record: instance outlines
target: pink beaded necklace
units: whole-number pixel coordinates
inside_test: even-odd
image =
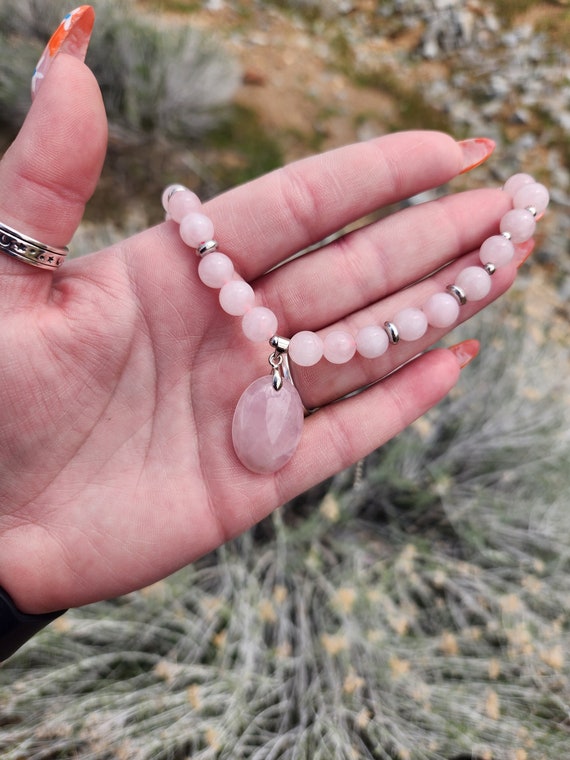
[[[500,220],[500,232],[485,240],[479,251],[480,266],[467,266],[444,291],[433,294],[420,308],[406,307],[383,325],[371,324],[360,329],[355,335],[340,329],[329,331],[323,339],[314,332],[300,331],[288,339],[277,335],[278,320],[269,308],[256,305],[254,290],[236,272],[230,257],[217,250],[212,219],[204,214],[200,199],[183,185],[171,185],[163,192],[162,203],[168,218],[179,224],[179,233],[184,243],[195,250],[200,258],[198,273],[200,279],[207,287],[219,289],[219,304],[227,314],[240,317],[244,336],[252,342],[269,342],[272,350],[269,359],[272,373],[254,381],[243,393],[237,405],[232,424],[232,440],[237,457],[245,467],[255,473],[268,474],[276,472],[292,458],[302,435],[304,407],[290,375],[289,361],[304,367],[315,365],[323,358],[334,364],[346,363],[357,353],[365,358],[377,358],[386,352],[390,344],[421,339],[429,327],[450,328],[458,319],[460,308],[465,302],[483,300],[491,290],[491,277],[498,267],[507,265],[513,258],[516,244],[528,241],[534,233],[537,219],[546,210],[549,200],[548,189],[527,174],[516,174],[505,183],[503,189],[512,199],[513,207]]]

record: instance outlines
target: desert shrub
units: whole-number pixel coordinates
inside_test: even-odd
[[[217,123],[223,107],[228,104],[238,83],[238,72],[235,62],[212,40],[191,27],[190,23],[169,23],[159,16],[141,13],[129,0],[94,0],[97,20],[87,59],[100,84],[111,124],[134,137],[141,133],[150,133],[168,137],[196,137]],[[63,0],[5,0],[0,9],[0,108],[3,122],[18,125],[29,104],[29,84],[34,67],[47,40],[69,9]]]
[[[564,755],[568,740],[570,579],[567,495],[570,488],[567,379],[555,370],[565,353],[554,340],[546,350],[506,311],[488,310],[469,330],[482,336],[486,347],[480,361],[469,367],[459,388],[440,407],[368,459],[357,485],[350,470],[297,499],[256,529],[168,579],[141,592],[71,612],[29,644],[0,670],[0,749],[5,760],[52,758],[155,760],[191,758],[446,760],[462,757],[540,760]]]

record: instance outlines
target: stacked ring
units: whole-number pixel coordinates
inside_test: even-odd
[[[64,261],[69,251],[68,247],[55,247],[44,244],[0,222],[0,251],[23,262],[43,269],[52,270],[59,268]]]

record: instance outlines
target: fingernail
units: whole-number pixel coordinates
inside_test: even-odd
[[[460,174],[465,173],[480,165],[487,160],[494,150],[496,145],[494,141],[488,138],[471,138],[457,142],[463,153],[463,162]]]
[[[82,5],[66,15],[61,23],[50,39],[35,69],[31,85],[32,99],[35,97],[55,58],[62,51],[83,61],[86,55],[94,23],[95,17],[93,8],[88,5]]]
[[[452,346],[447,349],[452,352],[457,359],[461,369],[465,367],[479,354],[480,344],[478,340],[472,339],[468,339]]]
[[[534,250],[535,246],[535,239],[531,239],[515,246],[515,259],[517,268],[520,269],[523,265],[528,259],[531,255]]]

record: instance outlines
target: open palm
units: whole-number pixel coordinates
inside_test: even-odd
[[[235,320],[220,311],[216,293],[198,282],[195,258],[181,242],[174,223],[165,223],[107,249],[66,263],[54,276],[3,256],[0,261],[0,452],[0,582],[23,611],[34,613],[78,605],[130,591],[160,578],[249,527],[280,504],[382,444],[439,400],[456,382],[460,364],[452,351],[435,350],[409,361],[444,334],[431,328],[422,340],[392,347],[382,358],[296,371],[295,380],[306,405],[326,407],[306,420],[300,448],[289,464],[273,476],[253,475],[238,462],[231,444],[231,420],[237,399],[248,384],[268,370],[268,351],[246,342]],[[221,250],[228,252],[242,276],[253,284],[258,301],[277,313],[281,335],[343,323],[352,327],[387,320],[402,306],[417,305],[453,279],[508,208],[508,199],[498,190],[469,192],[411,208],[357,230],[318,251],[274,270],[275,265],[381,207],[447,181],[460,171],[464,157],[453,139],[437,133],[417,132],[389,136],[305,160],[222,195],[208,204]],[[36,98],[22,132],[0,165],[0,219],[41,241],[56,245],[71,238],[96,183],[105,149],[106,125],[98,88],[86,66],[62,54]],[[505,290],[514,278],[514,265],[497,272],[489,299],[463,308],[463,319]],[[388,375],[382,382],[339,404],[326,404]]]

